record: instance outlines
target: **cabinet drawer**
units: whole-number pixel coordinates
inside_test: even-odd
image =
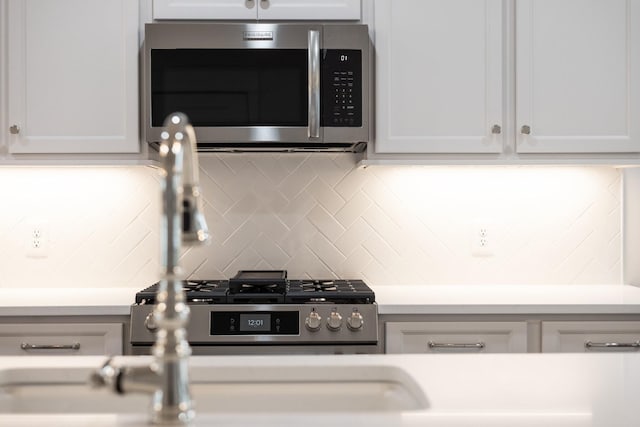
[[[121,355],[123,347],[123,327],[121,323],[69,324],[0,324],[0,355],[5,356],[32,355]]]
[[[640,351],[640,322],[634,321],[605,321],[601,322],[585,321],[568,321],[564,322],[542,322],[542,352],[589,352],[612,351]]]
[[[386,353],[456,353],[460,352],[485,353],[514,353],[527,351],[527,327],[526,322],[387,322],[386,327]]]

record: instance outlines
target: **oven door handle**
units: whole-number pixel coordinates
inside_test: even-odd
[[[309,30],[308,35],[308,78],[309,82],[308,87],[308,138],[320,138],[320,48],[320,32],[316,30]]]

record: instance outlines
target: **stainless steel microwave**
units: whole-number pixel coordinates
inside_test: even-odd
[[[165,116],[177,110],[186,114],[195,128],[199,151],[363,151],[370,137],[370,96],[371,86],[370,43],[367,26],[358,24],[220,23],[196,22],[165,22],[146,24],[143,63],[142,128],[149,143],[158,143]]]

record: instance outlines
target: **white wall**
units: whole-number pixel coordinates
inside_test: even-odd
[[[606,167],[374,167],[356,169],[350,154],[228,154],[201,156],[201,182],[206,201],[205,211],[214,239],[209,247],[187,249],[182,259],[186,273],[197,278],[228,278],[240,269],[288,269],[290,277],[340,277],[363,278],[372,285],[410,284],[553,283],[622,283],[621,244],[621,171]],[[0,286],[117,286],[141,288],[156,280],[160,269],[158,262],[159,185],[156,169],[134,167],[126,168],[0,168]],[[48,223],[49,255],[45,258],[25,257],[25,246],[33,220]],[[488,225],[493,256],[479,257],[471,255],[472,226],[477,219]]]
[[[76,287],[140,286],[158,275],[158,239],[157,235],[159,188],[153,170],[146,168],[0,168],[0,287],[45,287],[49,286]],[[48,256],[44,258],[28,258],[26,254],[33,223],[44,223]]]

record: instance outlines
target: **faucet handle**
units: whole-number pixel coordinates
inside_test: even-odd
[[[182,217],[183,229],[182,238],[183,242],[188,243],[204,244],[208,242],[210,237],[206,222],[202,212],[200,200],[201,197],[199,187],[195,185],[185,185],[183,189],[183,212]]]
[[[91,373],[89,379],[89,383],[92,388],[98,388],[107,386],[116,388],[117,380],[120,373],[120,369],[112,365],[113,358],[109,357],[102,366],[101,368]]]

